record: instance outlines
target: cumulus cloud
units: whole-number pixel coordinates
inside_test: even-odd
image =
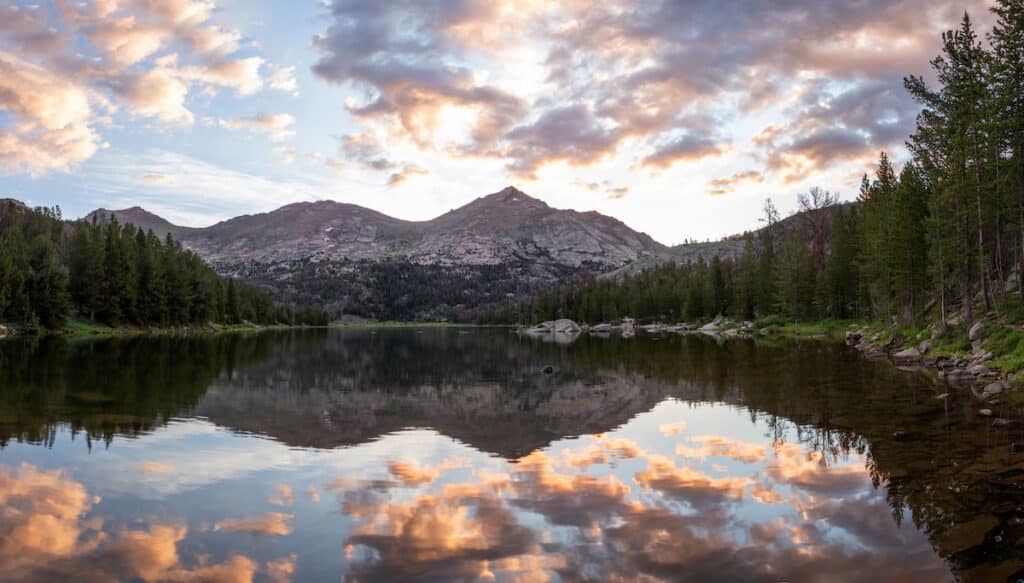
[[[461,25],[479,21],[491,13],[485,3],[472,0],[426,0],[422,2],[385,3],[360,0],[336,0],[328,5],[333,19],[327,30],[313,39],[313,47],[320,52],[320,58],[313,68],[315,74],[326,81],[339,84],[352,83],[367,91],[368,99],[348,106],[353,114],[366,118],[392,116],[407,135],[424,147],[430,144],[442,110],[449,107],[464,108],[474,111],[474,120],[467,126],[473,148],[486,149],[494,139],[522,117],[525,109],[521,100],[501,89],[480,81],[473,68],[465,65],[469,52],[451,41],[448,34]]]
[[[293,504],[294,500],[294,494],[290,486],[283,484],[274,485],[276,492],[269,497],[268,498],[268,503],[281,506],[289,506]]]
[[[103,517],[94,514],[99,498],[89,494],[84,485],[59,470],[43,470],[29,463],[16,467],[0,466],[0,560],[4,564],[4,578],[28,581],[68,580],[81,581],[110,581],[124,579],[147,581],[251,581],[258,569],[257,562],[240,555],[234,555],[220,563],[211,563],[208,557],[194,557],[195,566],[189,567],[178,546],[187,538],[188,528],[184,525],[155,523],[143,524],[141,528],[125,529],[105,528]],[[268,564],[268,575],[275,572]]]
[[[693,161],[708,157],[720,156],[726,151],[723,145],[711,137],[687,133],[658,146],[652,153],[643,158],[642,165],[648,167],[662,169],[670,167],[681,161]]]
[[[285,557],[267,562],[266,566],[267,576],[272,583],[290,583],[294,574],[298,556],[295,552]]]
[[[272,89],[294,92],[294,68],[271,66],[266,83],[260,70],[267,62],[260,56],[239,56],[241,33],[218,22],[216,6],[209,0],[125,0],[87,3],[58,1],[52,11],[15,1],[0,8],[0,114],[0,156],[0,172],[39,175],[52,171],[69,171],[105,146],[98,129],[116,122],[119,118],[153,120],[171,126],[190,126],[196,119],[188,100],[195,89],[207,94],[225,88],[240,96],[250,95],[269,85]]]
[[[0,125],[0,170],[8,172],[26,172],[33,175],[39,175],[53,169],[67,171],[70,167],[92,157],[101,147],[101,138],[92,125],[93,110],[99,99],[88,87],[80,85],[60,74],[28,62],[15,55],[0,51],[0,111],[5,111],[12,120],[7,126]]]
[[[282,536],[290,534],[292,529],[289,522],[294,516],[287,514],[272,512],[260,516],[238,519],[230,519],[219,522],[216,527],[227,531],[266,535],[275,535]]]
[[[299,94],[297,81],[295,77],[295,66],[283,66],[271,65],[267,81],[269,88],[297,96]]]
[[[589,167],[624,155],[636,158],[636,167],[654,172],[733,152],[738,137],[725,128],[753,114],[779,117],[773,136],[763,135],[749,143],[765,164],[765,178],[776,175],[790,181],[846,163],[859,162],[866,153],[900,145],[918,110],[900,86],[901,75],[924,71],[938,47],[938,31],[955,23],[965,7],[981,19],[988,17],[985,0],[954,6],[921,0],[893,3],[882,0],[838,4],[801,0],[780,5],[728,0],[721,2],[600,2],[525,3],[512,1],[444,0],[394,4],[353,0],[330,0],[328,27],[312,41],[321,57],[312,70],[318,77],[349,89],[348,109],[366,124],[384,123],[394,140],[408,140],[425,152],[504,159],[510,174],[529,179],[550,163]],[[458,121],[462,130],[455,139],[441,119]],[[711,110],[717,124],[692,123]]]
[[[339,141],[339,157],[325,157],[321,155],[313,155],[315,159],[336,170],[343,171],[353,165],[388,174],[386,185],[390,187],[397,187],[413,177],[425,175],[429,173],[426,169],[415,163],[393,159],[386,154],[381,140],[373,133],[365,132],[344,136]]]
[[[843,580],[867,576],[929,582],[948,570],[922,533],[909,533],[891,520],[883,492],[873,489],[861,455],[844,465],[827,467],[816,453],[796,444],[782,444],[770,454],[760,445],[725,436],[707,435],[690,438],[710,457],[723,456],[756,466],[757,470],[721,477],[705,475],[691,456],[681,464],[669,457],[649,451],[629,439],[601,435],[584,438],[582,448],[563,450],[563,456],[537,450],[508,464],[507,471],[474,473],[469,479],[436,479],[446,464],[412,466],[403,461],[387,464],[395,480],[342,480],[331,483],[343,513],[357,521],[344,546],[353,579],[382,581],[438,577],[496,580],[543,580],[579,576],[602,580],[638,579],[751,580],[813,577],[823,569]],[[770,518],[752,522],[736,503],[774,504]],[[634,459],[623,473],[593,466],[615,459]],[[667,424],[664,433],[675,436],[683,424]],[[910,563],[897,559],[913,554]]]

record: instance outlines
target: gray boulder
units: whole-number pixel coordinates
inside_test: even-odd
[[[911,363],[920,361],[922,356],[920,351],[915,346],[907,349],[896,352],[893,356],[894,360],[898,363]]]
[[[987,384],[983,392],[983,395],[989,395],[994,396],[999,395],[1006,391],[1010,388],[1008,384],[1002,381],[998,381]]]
[[[985,331],[985,326],[983,322],[979,321],[971,326],[968,333],[969,338],[972,342],[976,341],[981,340]]]

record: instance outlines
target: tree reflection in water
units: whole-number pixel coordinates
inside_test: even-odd
[[[556,574],[567,580],[649,577],[701,579],[815,578],[933,580],[956,576],[967,579],[1004,578],[1022,569],[1020,487],[1024,459],[1011,444],[1022,440],[1020,425],[996,428],[973,416],[973,405],[954,391],[948,400],[925,378],[867,361],[839,346],[815,342],[716,341],[703,337],[582,338],[570,347],[534,342],[498,329],[316,331],[82,342],[49,339],[0,343],[0,462],[4,505],[2,553],[30,579],[72,573],[159,580],[230,573],[233,578],[269,577],[311,579],[336,567],[359,581],[427,577],[499,578]],[[125,491],[148,497],[146,484],[156,484],[146,516],[199,513],[203,503],[185,501],[188,490],[231,499],[208,518],[147,522],[122,501]],[[118,486],[76,475],[135,454]],[[346,555],[329,559],[308,544],[314,534],[336,536]],[[160,549],[149,572],[123,559],[149,544]],[[40,479],[54,489],[51,507],[39,508],[31,495]],[[435,452],[432,461],[391,449],[412,439],[412,447]],[[230,452],[236,466],[230,476],[215,460],[217,451]],[[246,536],[278,541],[272,549],[243,545]],[[103,442],[111,461],[88,458],[94,442]],[[258,502],[230,492],[265,489]],[[187,442],[200,448],[186,452],[159,444]],[[329,505],[345,518],[325,527]],[[39,455],[38,444],[57,451],[60,459]],[[32,559],[41,540],[54,551]]]

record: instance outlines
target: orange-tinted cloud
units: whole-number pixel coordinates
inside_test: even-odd
[[[290,129],[295,122],[294,116],[287,114],[270,114],[260,112],[250,117],[240,117],[222,121],[221,125],[229,129],[244,129],[250,131],[268,133],[273,141],[279,141],[294,135],[294,131]]]
[[[282,506],[291,506],[294,502],[294,494],[292,490],[288,485],[282,484],[277,484],[275,487],[276,492],[269,497],[268,501],[270,504]]]
[[[165,174],[150,173],[142,176],[142,182],[148,185],[162,185],[171,183],[174,180],[169,176]]]
[[[160,462],[142,462],[137,465],[137,468],[144,473],[166,474],[174,472],[174,466],[171,464]],[[166,182],[166,180],[160,180],[155,177],[159,176],[166,179],[167,177],[160,175],[148,175],[144,177],[144,181],[148,183],[159,184]]]
[[[681,161],[696,161],[708,157],[722,156],[727,150],[727,146],[712,137],[687,134],[659,146],[641,161],[641,165],[657,169],[664,169],[672,166]]]
[[[262,535],[273,535],[282,536],[290,534],[292,529],[289,523],[294,515],[272,512],[263,515],[239,519],[227,519],[218,523],[217,528],[233,532],[241,532]]]
[[[663,435],[667,437],[679,435],[683,433],[687,425],[686,422],[676,422],[678,423],[664,424],[659,425],[659,432]]]
[[[18,467],[0,466],[0,563],[4,564],[1,578],[22,581],[91,581],[104,582],[128,579],[146,581],[205,581],[231,583],[250,583],[259,566],[246,556],[234,555],[221,563],[211,563],[208,557],[197,556],[190,567],[180,554],[179,545],[187,537],[188,529],[183,525],[153,523],[137,529],[103,530],[105,520],[93,514],[98,498],[90,495],[82,484],[70,478],[60,470],[41,470],[29,463]]]
[[[824,571],[839,579],[879,578],[922,582],[944,577],[947,568],[922,535],[911,541],[889,517],[884,496],[862,483],[869,496],[834,499],[816,488],[822,481],[805,477],[804,460],[816,460],[816,455],[797,444],[776,447],[783,468],[764,481],[762,475],[712,478],[621,438],[598,436],[579,450],[554,455],[539,450],[509,464],[509,473],[472,475],[467,481],[447,483],[426,480],[414,486],[421,491],[410,499],[401,481],[353,480],[338,484],[342,511],[360,522],[343,546],[355,579],[377,581],[440,577],[491,580],[545,580],[583,576],[603,580],[706,580],[719,578],[731,580],[812,579]],[[597,476],[591,460],[616,458],[624,453],[647,466],[633,477],[645,490],[635,492],[613,475]],[[748,495],[751,502],[776,505],[779,516],[768,522],[748,524],[731,510]],[[725,437],[698,437],[698,443],[745,457],[759,446]],[[837,474],[867,476],[862,465],[836,467]],[[677,512],[675,502],[684,501],[700,510],[695,513]],[[416,468],[416,474],[440,472],[445,465]],[[796,476],[792,494],[784,476]],[[839,538],[830,524],[845,531]]]
[[[276,560],[268,561],[266,565],[267,576],[271,583],[290,583],[294,574],[298,555],[294,553],[290,555]]]
[[[403,461],[390,461],[388,465],[390,473],[403,484],[412,486],[429,483],[436,479],[440,473],[438,469],[420,468],[411,463]]]
[[[738,185],[746,183],[761,183],[765,180],[764,175],[760,172],[751,170],[734,174],[727,177],[710,180],[707,186],[707,191],[709,195],[718,196],[731,193]]]
[[[759,463],[764,461],[766,453],[764,446],[754,443],[732,440],[721,436],[705,435],[692,437],[688,441],[700,444],[697,448],[681,444],[676,447],[676,454],[682,456],[703,460],[709,457],[725,457],[748,464]]]
[[[405,6],[345,0],[329,1],[330,25],[312,41],[321,57],[313,71],[328,82],[354,85],[366,99],[350,104],[351,111],[367,121],[395,129],[397,139],[409,139],[425,152],[502,159],[511,174],[530,180],[547,164],[591,166],[621,155],[626,144],[642,153],[638,165],[656,171],[731,152],[725,126],[757,111],[777,115],[778,149],[771,149],[767,134],[754,138],[755,155],[788,181],[861,159],[862,147],[875,152],[901,144],[917,110],[900,85],[902,75],[925,70],[939,46],[938,31],[956,22],[964,8],[980,19],[988,18],[985,0],[954,6],[922,0],[894,3],[877,0],[839,5],[803,0],[781,5],[754,5],[738,0],[715,4],[665,2],[648,5],[625,1],[537,3],[514,0],[428,0]],[[453,147],[436,139],[442,112],[455,109],[468,120],[464,138]],[[710,127],[692,122],[709,111],[719,122]],[[818,92],[793,92],[808,81],[821,84]],[[534,48],[544,56],[524,56],[524,46]],[[784,155],[803,160],[784,165]],[[737,18],[723,19],[720,14],[739,14]]]
[[[240,33],[216,23],[215,4],[206,0],[125,0],[86,3],[58,1],[53,10],[38,10],[15,3],[0,7],[0,112],[7,114],[0,127],[0,172],[39,175],[52,171],[66,171],[91,157],[104,145],[97,128],[110,125],[119,117],[152,119],[171,126],[190,126],[196,119],[189,105],[189,95],[197,88],[208,94],[220,88],[231,88],[239,95],[250,95],[266,86],[260,70],[266,63],[262,57],[238,57]],[[270,89],[296,92],[293,70],[279,67],[271,69]]]

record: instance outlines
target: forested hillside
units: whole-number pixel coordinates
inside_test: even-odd
[[[835,195],[818,188],[800,196],[799,229],[778,230],[779,215],[769,200],[765,207],[765,228],[748,235],[739,258],[716,258],[654,268],[619,279],[603,279],[561,287],[525,303],[514,304],[484,319],[488,321],[536,321],[564,315],[589,323],[626,316],[665,320],[700,320],[723,314],[745,319],[774,315],[800,320],[859,317],[913,324],[926,317],[944,326],[949,319],[975,320],[978,310],[998,314],[1016,313],[1024,299],[1019,279],[1024,269],[1024,1],[998,0],[993,8],[997,20],[983,43],[966,13],[958,29],[942,34],[943,51],[931,62],[938,84],[932,88],[921,76],[906,77],[904,86],[923,108],[907,144],[912,158],[898,170],[883,152],[872,177],[863,178],[857,203],[831,212],[820,212],[837,204]]]
[[[326,324],[328,317],[322,310],[275,304],[268,294],[217,276],[198,255],[181,247],[170,235],[161,240],[154,233],[110,220],[101,225],[96,221],[64,222],[59,208],[30,209],[16,201],[0,200],[0,322],[59,331],[71,315],[113,326],[129,325],[159,327],[214,323],[237,324],[246,321],[259,324]]]

